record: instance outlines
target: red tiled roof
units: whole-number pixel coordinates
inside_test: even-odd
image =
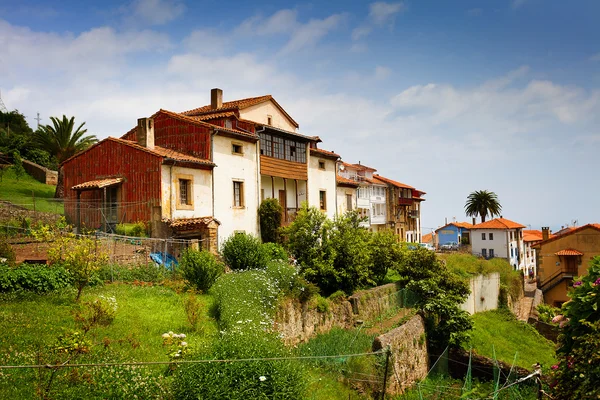
[[[272,101],[275,105],[292,123],[295,127],[299,127],[298,123],[283,109],[271,95],[262,96],[242,99],[227,102],[223,102],[221,107],[214,110],[210,104],[205,106],[182,112],[181,115],[194,116],[198,116],[204,114],[209,114],[231,110],[236,110],[236,111],[262,103],[266,101]]]
[[[566,236],[579,232],[585,229],[591,228],[600,231],[600,224],[596,223],[591,223],[593,224],[588,224],[578,227],[573,227],[567,232],[562,234],[558,234],[544,241],[539,242],[533,245],[532,247],[538,248],[542,245],[550,242],[553,241],[561,239]]]
[[[554,254],[558,256],[581,256],[584,254],[583,253],[577,250],[573,249],[564,249],[554,253]]]
[[[378,174],[374,174],[374,177],[378,178],[380,180],[390,184],[396,187],[403,188],[411,189],[415,189],[415,188],[409,185],[384,177]]]
[[[474,225],[471,229],[512,229],[525,228],[525,226],[504,218],[497,218],[478,224]]]
[[[124,179],[119,177],[120,178],[109,178],[89,181],[87,182],[81,183],[72,187],[71,189],[74,190],[98,189],[115,185],[121,183]]]
[[[523,230],[523,241],[526,242],[533,242],[542,241],[543,239],[543,234],[541,230]],[[550,234],[550,238],[554,237],[556,235]]]
[[[313,152],[326,156],[338,158],[340,158],[340,156],[332,151],[328,151],[323,149],[314,148],[310,148],[310,151]]]
[[[196,120],[202,121],[219,118],[223,118],[228,117],[235,116],[235,112],[231,111],[227,111],[227,112],[216,113],[206,114],[207,115],[189,116],[192,118]]]
[[[212,216],[205,216],[207,217],[188,218],[176,219],[172,220],[168,219],[163,219],[163,222],[167,223],[171,228],[179,228],[188,229],[194,226],[198,225],[205,226],[209,225],[213,221],[220,225],[220,222]]]
[[[358,187],[359,185],[359,183],[351,179],[346,178],[338,175],[336,178],[338,185],[342,185],[342,186],[346,185],[347,186]]]
[[[430,234],[423,235],[421,241],[423,243],[433,243],[433,235],[432,233],[428,233]]]
[[[159,111],[152,115],[151,119],[152,118],[159,114],[165,114],[173,118],[178,119],[182,121],[196,124],[202,126],[210,127],[219,131],[227,132],[247,137],[251,137],[257,140],[258,136],[256,134],[250,133],[235,129],[218,126],[196,119],[193,117],[180,114],[171,111],[160,109]]]
[[[377,170],[371,167],[365,166],[367,165],[363,165],[359,163],[357,164],[352,164],[350,165],[358,169],[373,171],[377,171]]]
[[[158,156],[182,162],[189,162],[213,166],[216,165],[209,160],[199,158],[182,153],[169,149],[158,146],[154,146],[154,148],[149,148],[142,146],[137,143],[133,141],[126,140],[109,137],[105,140],[110,140],[122,143],[140,150],[148,152]]]
[[[473,228],[474,225],[471,224],[467,222],[451,222],[437,229],[436,228],[436,232],[447,227],[451,225],[455,225],[454,226],[466,229],[470,229]]]

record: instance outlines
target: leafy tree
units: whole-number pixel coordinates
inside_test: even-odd
[[[15,176],[18,182],[24,175],[25,177],[26,173],[26,172],[23,166],[22,160],[20,155],[18,151],[14,151],[12,154],[13,161],[13,165],[12,168],[14,172]]]
[[[408,289],[416,294],[418,299],[416,306],[424,316],[428,325],[427,329],[428,343],[434,353],[443,350],[447,345],[458,346],[469,338],[468,331],[472,329],[472,320],[466,311],[460,309],[459,305],[465,301],[470,291],[467,282],[449,270],[438,259],[435,253],[420,247],[414,250],[407,252],[405,260],[398,270],[401,277],[397,284]]]
[[[63,114],[62,120],[51,116],[52,125],[45,125],[35,132],[33,139],[36,144],[40,147],[47,150],[52,156],[56,157],[59,164],[74,155],[86,149],[98,141],[94,135],[84,136],[88,130],[83,128],[85,121],[75,129],[74,116],[69,119]],[[64,175],[61,166],[59,169],[58,183],[55,195],[58,198],[63,197],[64,193],[63,183]]]
[[[96,274],[103,265],[107,263],[108,259],[107,255],[98,247],[97,241],[90,238],[84,237],[78,239],[73,236],[59,236],[54,242],[53,246],[48,250],[48,254],[51,264],[61,265],[70,272],[77,291],[76,301],[78,301],[84,288],[92,282]]]
[[[492,217],[499,216],[502,209],[497,196],[494,192],[490,192],[486,190],[481,190],[479,191],[475,191],[469,194],[465,207],[465,212],[467,216],[481,216],[481,221],[484,222],[489,214]]]
[[[375,282],[379,285],[383,283],[389,269],[398,269],[403,260],[405,250],[397,241],[397,236],[390,230],[385,231],[372,233],[369,244],[369,249],[372,266],[371,271]]]
[[[576,279],[569,294],[571,300],[562,305],[562,314],[554,318],[552,322],[559,322],[562,329],[558,339],[557,355],[559,363],[552,367],[556,380],[554,384],[554,398],[563,399],[588,399],[597,398],[599,392],[598,383],[598,377],[600,377],[600,344],[600,256],[591,260],[587,275]]]
[[[362,220],[357,211],[350,211],[335,219],[331,236],[331,241],[335,256],[333,266],[337,276],[338,286],[325,289],[326,294],[330,294],[338,290],[344,290],[347,294],[351,294],[355,289],[375,284],[373,277],[371,266],[371,252],[369,251],[370,231],[358,225]]]
[[[274,243],[279,241],[279,229],[281,225],[282,215],[283,210],[278,200],[271,198],[272,199],[267,199],[262,202],[259,207],[259,214],[262,243],[272,242]]]
[[[319,210],[314,207],[309,207],[304,203],[296,216],[294,222],[284,229],[285,245],[300,267],[300,271],[308,281],[316,284],[323,290],[333,292],[337,290],[339,283],[339,277],[334,268],[335,251],[331,241],[332,222]]]

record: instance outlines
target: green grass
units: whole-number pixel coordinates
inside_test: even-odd
[[[4,172],[0,186],[0,200],[5,200],[17,205],[33,210],[34,208],[33,202],[35,197],[35,211],[48,212],[58,214],[64,214],[64,209],[63,204],[54,200],[55,186],[42,184],[26,173],[20,180],[17,180],[13,170],[10,168]]]
[[[475,352],[481,355],[492,358],[494,349],[496,354],[496,358],[511,365],[516,353],[517,355],[516,365],[531,370],[534,363],[539,362],[546,371],[550,366],[556,363],[554,348],[554,344],[543,337],[531,326],[523,322],[518,321],[508,310],[497,310],[473,314],[474,327],[470,344]],[[470,345],[464,346],[468,350]]]

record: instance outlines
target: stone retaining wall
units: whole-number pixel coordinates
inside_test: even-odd
[[[387,333],[376,338],[373,344],[373,351],[381,350],[389,347],[391,354],[388,382],[386,390],[387,394],[394,395],[401,394],[406,388],[411,387],[414,383],[423,379],[427,376],[428,370],[428,357],[425,326],[423,318],[417,314],[407,322],[401,326],[392,330]]]

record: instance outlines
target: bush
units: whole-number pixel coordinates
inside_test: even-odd
[[[103,264],[97,272],[98,278],[102,281],[109,281],[132,282],[137,281],[159,283],[172,275],[172,273],[164,268],[158,266],[154,263],[148,263],[144,264],[131,265],[111,264]]]
[[[113,322],[116,315],[117,307],[117,302],[114,297],[100,296],[96,299],[88,302],[84,302],[78,311],[76,312],[74,317],[77,324],[79,324],[84,334],[94,327],[102,326],[104,327],[108,326]]]
[[[264,269],[268,260],[264,250],[258,238],[246,233],[235,233],[228,238],[224,242],[221,250],[221,254],[226,264],[233,270],[258,269]]]
[[[13,263],[15,260],[15,254],[14,250],[10,244],[3,235],[0,238],[0,258],[5,258],[8,263]]]
[[[127,223],[118,224],[115,229],[117,234],[127,236],[142,237],[146,237],[148,228],[146,223],[143,221],[139,221],[133,224]]]
[[[265,257],[269,260],[277,260],[288,261],[288,255],[285,249],[281,245],[274,243],[262,243],[262,249],[265,254]]]
[[[279,260],[273,260],[268,263],[265,270],[266,274],[280,290],[288,293],[291,292],[294,286],[297,281],[298,274],[296,268],[290,265],[286,262]]]
[[[0,292],[12,292],[29,291],[40,294],[55,291],[69,287],[72,283],[72,279],[70,274],[65,268],[59,267],[49,267],[45,265],[34,265],[22,264],[17,268],[12,268],[5,264],[0,264]]]
[[[180,265],[180,271],[184,279],[198,290],[206,293],[224,271],[224,267],[222,263],[217,260],[210,252],[204,250],[200,251],[189,249],[182,254]]]
[[[555,316],[560,314],[560,309],[547,304],[542,303],[537,306],[537,311],[539,316],[539,320],[542,322],[551,324],[552,320]]]
[[[272,198],[264,200],[260,205],[258,211],[259,215],[261,234],[261,238],[263,242],[279,242],[279,227],[280,229],[283,210],[278,200]]]

